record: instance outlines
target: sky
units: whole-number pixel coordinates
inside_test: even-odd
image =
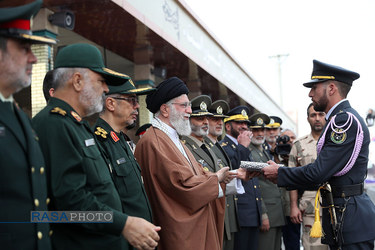
[[[308,95],[309,90],[301,84],[310,80],[313,64],[313,59],[339,66],[358,72],[362,76],[354,82],[348,97],[351,104],[364,118],[370,108],[375,108],[375,0],[360,0],[356,1],[348,0],[265,0],[261,1],[247,0],[184,0],[208,29],[228,51],[231,55],[268,94],[290,115],[292,119],[297,120],[298,136],[302,136],[310,132],[310,128],[306,119],[306,108],[311,101]],[[276,55],[281,55],[279,62]],[[278,65],[282,68],[279,74]]]

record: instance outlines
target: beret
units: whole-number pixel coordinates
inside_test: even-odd
[[[146,99],[147,109],[149,109],[152,113],[156,113],[159,109],[162,104],[166,103],[172,99],[181,95],[186,94],[186,96],[189,92],[189,91],[186,85],[182,80],[177,77],[172,77],[163,81],[156,87],[156,91],[148,95],[147,95]]]

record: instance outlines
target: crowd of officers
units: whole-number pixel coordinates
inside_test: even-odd
[[[13,94],[30,85],[32,64],[37,62],[31,50],[32,43],[56,43],[52,40],[32,35],[29,24],[25,24],[40,8],[41,0],[26,5],[0,10],[0,155],[1,171],[0,246],[5,249],[141,249],[250,250],[280,250],[283,240],[286,249],[300,249],[300,223],[302,223],[303,246],[307,249],[328,249],[321,242],[308,236],[313,220],[315,191],[303,192],[281,188],[258,172],[249,172],[240,167],[242,161],[267,163],[271,160],[292,167],[298,167],[313,162],[317,156],[315,146],[325,123],[324,112],[315,111],[311,104],[307,109],[307,117],[312,133],[296,141],[296,135],[289,129],[282,130],[282,118],[261,113],[251,114],[247,106],[238,106],[231,109],[225,100],[213,100],[207,95],[201,95],[189,100],[186,84],[177,77],[168,78],[155,88],[136,88],[129,76],[104,67],[101,53],[95,46],[87,44],[68,45],[59,51],[54,62],[54,69],[47,74],[44,83],[44,92],[48,100],[47,105],[30,121],[13,100]],[[113,223],[30,223],[30,211],[113,211]],[[136,134],[142,138],[136,146],[125,133],[134,127],[138,116],[138,95],[146,95],[147,108],[155,115],[152,123],[140,127]]]

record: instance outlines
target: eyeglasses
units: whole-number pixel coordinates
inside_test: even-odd
[[[179,105],[179,106],[184,108],[185,110],[187,107],[191,107],[191,102],[186,102],[182,103],[173,103],[171,104]]]
[[[134,106],[136,106],[139,102],[138,103],[138,98],[136,97],[131,97],[127,98],[123,97],[111,97],[114,99],[120,100],[124,100],[130,103]]]

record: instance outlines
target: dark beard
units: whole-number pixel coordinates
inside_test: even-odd
[[[313,104],[315,111],[324,112],[325,112],[326,106],[327,108],[328,100],[326,93],[319,101],[319,103],[315,102]]]
[[[234,136],[232,137],[237,138],[239,136],[239,132],[233,129],[233,127],[231,124],[231,129],[230,130],[231,136]]]

